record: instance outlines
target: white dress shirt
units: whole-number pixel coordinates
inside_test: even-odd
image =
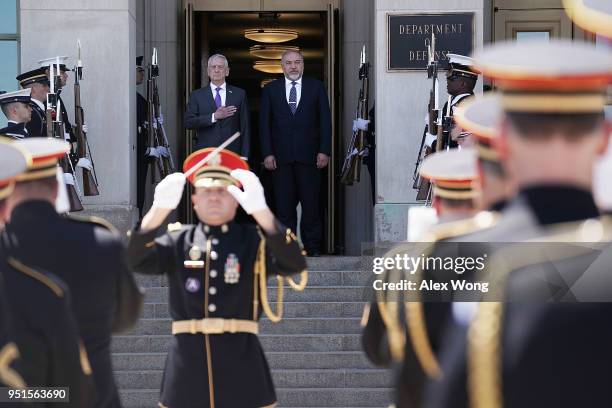
[[[293,82],[296,82],[295,86],[296,88],[296,109],[299,104],[301,96],[301,91],[302,77],[301,77],[297,80]],[[285,77],[286,97],[288,105],[289,103],[289,98],[291,89],[293,85],[292,84],[292,80],[289,79]]]
[[[217,93],[216,88],[221,88],[219,92],[221,99],[221,104],[222,106],[226,106],[226,84],[225,82],[219,86],[214,85],[211,81],[210,85],[213,99],[214,102]],[[216,119],[214,116],[214,112],[212,115],[212,123],[216,123]]]

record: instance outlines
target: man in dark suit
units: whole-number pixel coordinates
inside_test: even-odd
[[[234,152],[245,158],[249,158],[250,140],[249,112],[246,94],[244,90],[227,84],[225,80],[229,73],[228,61],[224,55],[216,54],[209,58],[207,71],[210,79],[210,84],[193,92],[188,103],[184,120],[186,129],[192,129],[197,131],[194,150],[210,147],[217,147],[230,137],[236,132],[240,132],[242,136],[230,144],[226,149]]]
[[[320,216],[320,200],[321,170],[328,165],[331,148],[331,115],[328,98],[323,84],[317,80],[303,77],[303,55],[295,51],[288,51],[283,54],[281,62],[285,77],[270,83],[263,89],[260,114],[260,129],[261,147],[266,169],[273,171],[276,211],[280,221],[293,230],[296,230],[297,218],[296,208],[299,201],[302,207],[301,238],[308,255],[319,255],[322,230]]]

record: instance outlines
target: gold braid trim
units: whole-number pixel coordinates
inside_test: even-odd
[[[294,290],[300,292],[298,291],[303,291],[306,287],[308,280],[308,270],[304,270],[300,272],[300,283],[296,284],[292,277],[286,277],[286,279],[290,287]]]
[[[261,238],[254,269],[255,275],[259,275],[259,279],[261,302],[262,309],[268,318],[273,322],[278,322],[282,319],[283,309],[283,278],[279,275],[277,278],[277,310],[275,315],[269,303],[267,288],[266,259],[265,250],[265,237],[260,233]]]
[[[432,348],[430,340],[428,335],[423,303],[419,301],[413,302],[405,302],[405,308],[407,319],[408,332],[415,353],[425,373],[431,378],[438,379],[442,378],[442,371]]]
[[[11,388],[26,389],[26,383],[17,371],[13,370],[10,365],[13,361],[19,357],[19,351],[16,345],[12,342],[6,344],[0,351],[0,381]]]
[[[503,306],[501,302],[482,302],[479,306],[476,316],[469,329],[468,334],[468,389],[470,408],[503,408],[501,361],[501,339]]]
[[[79,354],[81,367],[84,374],[88,376],[93,374],[93,371],[87,354],[86,349],[82,341],[83,340],[79,340]]]

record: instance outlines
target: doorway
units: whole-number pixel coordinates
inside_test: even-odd
[[[341,229],[339,211],[340,201],[336,162],[341,151],[340,138],[337,131],[340,112],[338,102],[339,92],[337,88],[339,71],[337,60],[337,19],[338,14],[335,2],[306,0],[302,1],[231,1],[220,2],[185,0],[185,71],[184,75],[185,105],[193,90],[208,84],[206,71],[208,56],[219,53],[227,56],[230,68],[228,83],[246,90],[250,112],[251,138],[251,151],[249,157],[249,165],[254,172],[259,175],[265,188],[268,202],[273,211],[273,192],[270,173],[263,168],[259,139],[259,110],[262,88],[267,81],[283,77],[281,73],[263,72],[254,68],[255,61],[267,61],[255,55],[250,48],[262,44],[244,37],[245,30],[260,28],[272,24],[277,28],[296,30],[298,37],[281,45],[298,47],[304,55],[304,75],[321,80],[326,86],[332,112],[332,150],[329,167],[323,173],[321,191],[321,218],[323,222],[323,252],[333,254],[341,244]],[[186,157],[192,150],[192,133],[187,130],[182,150]],[[187,221],[192,221],[191,208],[185,208],[184,214]]]
[[[572,24],[563,7],[562,0],[493,0],[493,7],[494,16],[493,23],[493,38],[495,42],[508,40],[527,41],[533,39],[540,39],[561,38],[581,40],[588,39],[584,31]]]

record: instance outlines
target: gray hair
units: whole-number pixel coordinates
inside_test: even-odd
[[[284,62],[287,55],[292,53],[297,54],[299,55],[303,63],[304,59],[304,57],[301,51],[298,50],[298,51],[290,49],[283,51],[281,58],[281,62]]]
[[[229,68],[229,64],[227,59],[224,55],[220,54],[214,54],[208,58],[207,66],[211,66],[210,65],[213,59],[217,58],[222,59],[225,63],[225,67],[228,68]]]

